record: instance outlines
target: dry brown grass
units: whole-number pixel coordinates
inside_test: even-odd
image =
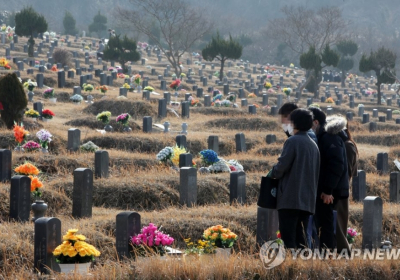
[[[25,121],[25,126],[31,133],[30,139],[34,140],[36,131],[43,127],[49,130],[54,136],[49,155],[35,154],[13,154],[13,166],[31,160],[40,168],[45,185],[44,200],[50,205],[47,215],[61,218],[63,232],[70,228],[78,228],[102,253],[89,277],[50,275],[50,279],[279,279],[399,279],[399,263],[392,261],[373,262],[357,260],[351,261],[314,261],[286,260],[284,264],[272,270],[266,270],[260,261],[255,243],[256,221],[256,206],[260,177],[268,172],[280,154],[286,135],[282,132],[277,118],[269,116],[266,110],[259,108],[256,115],[249,115],[246,108],[191,108],[189,119],[182,119],[169,112],[167,118],[161,120],[157,119],[158,99],[163,97],[157,76],[151,76],[149,68],[133,65],[133,74],[141,70],[149,79],[149,85],[162,95],[151,95],[151,102],[143,101],[141,94],[128,92],[128,100],[117,99],[124,79],[117,79],[105,96],[97,91],[82,94],[95,96],[95,103],[88,107],[86,103],[75,105],[69,101],[73,86],[79,85],[79,77],[67,80],[67,88],[56,89],[57,103],[51,103],[43,98],[44,89],[35,89],[34,101],[42,101],[47,108],[55,112],[56,116],[50,123]],[[184,248],[183,238],[198,239],[206,227],[216,224],[228,226],[240,236],[230,261],[216,260],[211,261],[200,260],[188,261],[175,259],[165,260],[154,259],[135,262],[117,262],[115,246],[115,215],[124,210],[140,211],[143,223],[154,222],[175,238],[177,248]],[[180,207],[179,202],[179,173],[159,164],[155,158],[156,153],[164,147],[173,145],[184,121],[188,123],[188,149],[193,155],[196,162],[200,164],[198,152],[207,148],[207,138],[211,135],[219,135],[220,155],[227,159],[236,159],[243,165],[246,172],[247,204],[243,206],[229,206],[229,174],[198,175],[198,205],[193,208]],[[379,195],[384,200],[383,223],[384,238],[389,238],[397,248],[400,241],[399,205],[389,203],[389,174],[377,175],[376,170],[376,155],[380,152],[389,152],[390,171],[396,170],[392,161],[400,155],[399,131],[394,121],[378,124],[379,132],[370,133],[368,125],[361,123],[361,118],[355,117],[350,126],[360,152],[359,168],[367,171],[367,195]],[[9,201],[9,184],[0,184],[0,279],[34,279],[33,268],[33,223],[16,223],[8,221]],[[72,127],[81,129],[81,143],[92,141],[110,154],[110,178],[94,180],[93,218],[76,220],[71,217],[72,201],[73,171],[79,167],[94,168],[94,153],[67,153],[67,130]],[[114,121],[110,122],[117,132],[102,135],[95,129],[102,129],[103,125],[95,120],[95,115],[106,110],[111,111],[113,120],[118,114],[128,112],[132,115],[131,126],[133,133],[127,134],[118,132],[121,128]],[[170,122],[170,134],[155,131],[149,134],[141,132],[142,116],[153,116],[153,123]],[[361,203],[350,202],[350,225],[361,231],[363,219]],[[15,146],[12,132],[0,125],[0,148],[11,148]],[[242,131],[246,136],[247,153],[235,153],[235,135]],[[154,55],[145,62],[162,75],[166,60],[159,64]],[[49,71],[45,75],[45,86],[57,86],[57,74]],[[336,113],[344,114],[350,110],[357,115],[357,108],[351,110],[346,102],[341,106],[331,105]],[[367,113],[377,106],[364,98],[355,102],[364,104]],[[266,144],[266,134],[276,134],[278,143]],[[304,94],[298,104],[304,107],[310,94]],[[206,62],[207,68],[203,71],[206,75],[214,73],[210,68],[210,63]],[[269,94],[270,105],[274,105],[277,94]],[[70,50],[80,50],[80,43],[72,43]],[[249,99],[249,103],[261,104],[262,98]],[[182,86],[190,93],[192,86],[184,81]],[[78,57],[84,66],[84,54],[78,51]],[[99,84],[98,77],[89,82],[95,86]],[[361,236],[353,246],[361,248]],[[191,65],[196,75],[201,66]],[[23,80],[36,77],[22,73]],[[21,52],[24,39],[15,47]],[[290,83],[293,88],[296,84],[285,77],[285,84]],[[242,69],[231,68],[234,75]],[[180,92],[179,100],[183,100],[184,92]],[[328,104],[320,104],[325,111]],[[17,51],[19,57],[26,55]],[[273,77],[276,84],[279,78]],[[231,85],[231,91],[237,90]]]

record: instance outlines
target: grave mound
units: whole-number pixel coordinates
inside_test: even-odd
[[[92,104],[85,109],[86,114],[87,113],[96,115],[104,111],[110,111],[113,116],[117,116],[123,113],[128,113],[134,118],[146,116],[155,116],[157,113],[151,105],[145,102],[139,101],[138,102],[123,100],[113,100],[105,99],[96,102]]]
[[[87,119],[75,119],[65,123],[65,125],[73,127],[78,127],[83,126],[88,127],[92,129],[104,129],[104,124],[94,119],[89,119],[85,118]],[[114,131],[123,131],[123,127],[122,125],[117,123],[115,120],[111,120],[109,124],[114,128]],[[129,126],[132,130],[133,131],[140,131],[141,127],[137,124],[135,122],[131,122],[130,121]]]
[[[229,119],[215,119],[207,122],[206,126],[208,126],[220,128],[224,128],[232,130],[247,130],[258,131],[256,130],[263,131],[271,131],[279,129],[279,125],[276,121],[272,121],[260,118],[231,118],[233,119],[227,118]]]
[[[217,115],[232,116],[236,116],[245,115],[245,112],[239,109],[235,108],[227,108],[209,107],[193,107],[189,109],[194,112],[192,113],[197,113],[205,115]]]

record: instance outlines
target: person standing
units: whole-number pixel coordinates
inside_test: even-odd
[[[349,244],[347,240],[347,232],[349,212],[349,197],[338,200],[334,207],[337,212],[336,233],[336,244],[338,253],[342,252],[343,250],[347,250],[348,253],[350,253],[350,249]],[[356,144],[352,138],[351,134],[348,128],[348,122],[346,128],[339,133],[339,135],[345,143],[347,162],[348,175],[349,185],[352,177],[357,176],[357,172],[358,150]]]
[[[272,169],[269,175],[275,179],[279,179],[279,184],[277,192],[277,206],[279,221],[279,228],[282,240],[287,248],[298,248],[307,247],[307,243],[306,232],[310,215],[314,214],[317,191],[320,159],[318,148],[316,143],[308,136],[307,131],[312,128],[313,120],[311,112],[305,109],[296,109],[290,113],[290,121],[293,126],[293,135],[286,140],[281,154],[276,165]]]
[[[339,134],[346,126],[346,119],[338,115],[330,117],[327,120],[325,113],[318,108],[310,108],[314,116],[314,120],[313,129],[317,136],[319,149],[321,158],[320,171],[316,203],[316,212],[314,216],[317,230],[319,234],[319,244],[320,248],[327,248],[332,250],[335,246],[334,227],[334,219],[333,212],[335,204],[341,199],[349,198],[349,188],[347,162],[347,158],[345,145]]]

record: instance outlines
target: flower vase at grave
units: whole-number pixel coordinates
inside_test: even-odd
[[[105,131],[108,132],[112,132],[113,131],[113,127],[111,125],[107,124],[106,125],[104,128]]]
[[[34,92],[30,91],[28,91],[28,100],[29,102],[33,102],[33,100]]]
[[[42,200],[35,200],[35,201],[31,206],[31,208],[33,212],[33,216],[32,220],[33,222],[37,220],[39,218],[41,218],[45,216],[45,212],[47,211],[48,207],[48,205]]]
[[[71,273],[75,274],[74,273],[83,275],[88,273],[91,265],[93,263],[89,262],[86,262],[88,263],[84,263],[66,264],[59,264],[61,271],[61,273],[69,274]]]
[[[128,125],[124,125],[123,128],[123,132],[131,132],[132,130]]]
[[[52,103],[56,103],[57,99],[58,98],[49,98],[49,101]]]
[[[14,150],[16,152],[22,152],[20,153],[24,152],[24,148],[23,150],[22,146],[18,145]]]
[[[223,258],[226,259],[230,257],[231,253],[231,248],[216,248],[216,252],[215,256],[219,258]]]
[[[47,148],[43,148],[43,147],[39,150],[43,153],[49,153]]]
[[[137,93],[141,93],[141,91],[142,87],[139,85],[137,85]]]

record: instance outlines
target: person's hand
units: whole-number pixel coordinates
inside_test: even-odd
[[[334,197],[332,195],[328,195],[324,193],[322,193],[320,197],[323,200],[324,204],[333,204]]]

